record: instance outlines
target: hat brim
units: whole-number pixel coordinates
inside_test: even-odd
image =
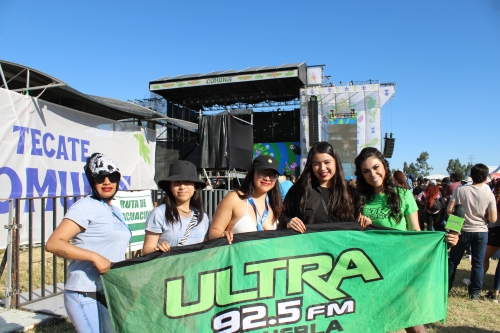
[[[273,170],[277,172],[278,173],[279,173],[278,169],[273,167],[267,166],[257,166],[259,167],[254,167],[255,170]]]
[[[172,181],[191,181],[196,183],[199,188],[203,189],[206,187],[206,183],[198,178],[196,178],[191,175],[185,175],[179,174],[181,175],[176,175],[168,177],[163,180],[158,181],[158,185],[163,191],[167,191],[169,185],[168,183]]]

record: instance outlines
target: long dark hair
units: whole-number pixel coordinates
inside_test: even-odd
[[[361,164],[369,158],[372,157],[379,159],[385,169],[385,177],[383,181],[383,191],[387,196],[387,203],[390,210],[389,215],[389,219],[393,218],[398,225],[402,217],[401,206],[401,200],[398,192],[403,190],[396,185],[390,174],[390,170],[388,161],[384,157],[381,152],[374,148],[368,147],[370,148],[364,148],[355,159],[355,165],[356,167],[355,174],[357,178],[356,187],[360,195],[359,205],[362,207],[373,200],[375,196],[374,188],[365,181],[361,168]]]
[[[297,181],[290,189],[285,197],[284,206],[288,216],[305,216],[305,209],[314,187],[318,186],[319,184],[313,171],[312,164],[312,160],[315,154],[320,153],[325,153],[333,157],[335,164],[335,174],[331,180],[333,185],[329,190],[329,198],[327,206],[327,210],[330,214],[339,216],[342,221],[356,221],[353,211],[354,203],[349,191],[349,186],[345,180],[344,173],[340,159],[330,144],[326,142],[320,142],[312,146],[308,154],[307,160],[301,175]],[[282,221],[279,226],[281,228],[286,228],[287,221]]]
[[[166,222],[172,225],[176,222],[180,222],[180,216],[177,207],[175,199],[171,189],[171,182],[168,182],[166,189],[165,194],[160,203],[166,205],[165,214]],[[198,211],[198,224],[203,220],[204,216],[204,209],[202,201],[202,190],[198,183],[195,183],[195,191],[193,195],[190,199],[190,207],[192,207]]]
[[[497,180],[495,184],[493,192],[494,194],[497,207],[497,212],[500,208],[500,180]]]
[[[267,192],[269,199],[269,205],[273,213],[275,221],[279,219],[281,215],[282,211],[282,203],[280,187],[278,179],[275,179],[275,186],[271,190]],[[252,166],[247,175],[238,189],[242,194],[236,192],[240,198],[240,199],[244,200],[253,195],[255,191],[254,182],[254,178],[255,170]]]

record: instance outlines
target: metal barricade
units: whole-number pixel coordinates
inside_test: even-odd
[[[7,220],[7,224],[4,225],[4,228],[7,229],[7,243],[1,264],[0,265],[0,278],[5,271],[6,279],[4,297],[5,295],[5,306],[8,310],[11,306],[11,297],[16,293],[12,289],[12,238],[12,231],[18,226],[16,222],[13,217],[14,199],[0,199],[0,201],[7,201],[9,208]]]
[[[8,199],[10,204],[8,222],[5,227],[8,231],[8,242],[5,254],[7,259],[5,274],[7,278],[5,295],[7,308],[17,308],[40,300],[58,295],[64,292],[63,284],[65,283],[69,260],[60,258],[53,254],[46,253],[45,248],[46,237],[50,236],[46,229],[54,230],[65,215],[71,204],[83,196],[52,196],[50,197]],[[203,190],[202,195],[205,210],[210,220],[220,202],[228,192],[227,190]],[[159,204],[165,192],[154,190],[150,192],[155,207]],[[21,260],[21,254],[24,250],[28,252]],[[25,233],[21,242],[21,227]],[[57,212],[60,206],[64,207],[62,212]],[[39,269],[35,269],[39,264]],[[35,232],[38,228],[39,232]]]

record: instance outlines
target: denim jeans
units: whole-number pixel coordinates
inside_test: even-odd
[[[451,290],[455,278],[456,270],[463,256],[466,249],[470,246],[472,254],[471,253],[472,262],[471,275],[469,289],[469,296],[479,296],[482,286],[484,276],[483,265],[487,242],[488,242],[488,232],[462,232],[462,233],[456,246],[451,247],[448,264],[449,282],[449,290]]]
[[[114,332],[113,328],[112,328],[107,308],[93,298],[87,297],[75,291],[65,290],[64,295],[64,302],[67,313],[75,328],[78,333],[101,333]]]
[[[497,264],[496,270],[495,271],[493,289],[496,290],[500,291],[500,264]]]

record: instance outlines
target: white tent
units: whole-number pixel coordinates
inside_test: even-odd
[[[488,166],[489,170],[489,174],[490,178],[500,178],[500,166]]]
[[[441,180],[446,177],[449,177],[449,175],[437,174],[433,174],[431,175],[423,177],[431,180],[432,179]]]

